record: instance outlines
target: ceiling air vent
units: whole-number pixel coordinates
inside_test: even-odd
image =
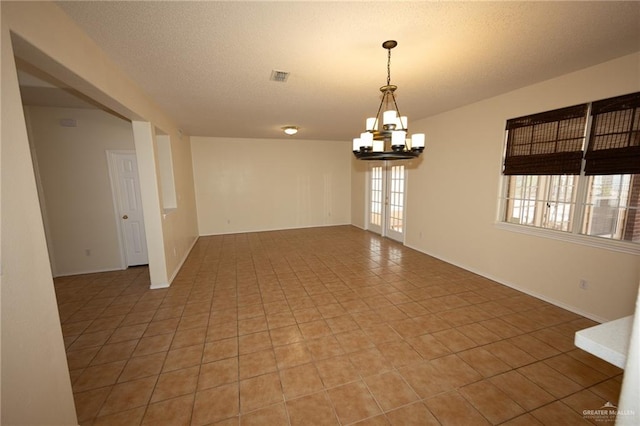
[[[72,118],[64,118],[59,120],[59,125],[62,127],[77,127],[77,123],[76,119]]]
[[[287,81],[290,74],[289,72],[282,71],[276,70],[272,70],[270,80],[278,82],[283,82],[283,83]]]

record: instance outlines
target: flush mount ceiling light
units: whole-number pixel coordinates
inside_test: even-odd
[[[297,133],[299,129],[297,126],[286,126],[281,128],[287,135],[293,135]]]
[[[393,40],[383,42],[382,47],[388,51],[387,70],[387,84],[381,87],[382,99],[375,117],[367,118],[365,132],[361,133],[360,137],[353,139],[353,152],[356,158],[362,160],[400,160],[411,159],[419,157],[424,149],[425,134],[413,134],[411,138],[407,138],[407,128],[408,120],[406,116],[401,116],[396,101],[394,93],[398,86],[390,85],[390,72],[391,50],[397,46],[397,42]],[[385,107],[382,117],[382,126],[379,126],[383,106]]]

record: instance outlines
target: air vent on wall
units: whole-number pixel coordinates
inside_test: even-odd
[[[283,82],[283,83],[287,81],[290,74],[289,72],[282,71],[276,70],[272,70],[271,76],[270,80],[278,82]]]

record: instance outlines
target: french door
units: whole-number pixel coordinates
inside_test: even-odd
[[[405,216],[405,208],[406,173],[404,165],[388,162],[383,163],[373,163],[370,169],[368,207],[368,229],[372,231],[400,242],[404,242]]]

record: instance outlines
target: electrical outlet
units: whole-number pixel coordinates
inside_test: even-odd
[[[583,290],[588,290],[589,287],[588,282],[587,280],[583,279],[582,278],[579,282],[579,288]]]

